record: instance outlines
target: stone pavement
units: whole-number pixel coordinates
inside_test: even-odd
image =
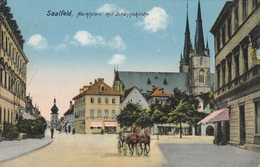
[[[230,167],[230,162],[225,165],[222,164],[228,161],[233,161],[231,166],[237,167],[239,161],[241,166],[248,163],[248,157],[252,157],[252,163],[255,167],[259,161],[253,161],[260,154],[230,146],[217,146],[212,144],[213,137],[205,136],[185,136],[181,139],[177,136],[159,136],[159,141],[156,136],[152,136],[151,145],[151,151],[149,157],[140,156],[134,155],[132,158],[130,155],[124,156],[117,153],[117,135],[111,134],[107,135],[88,135],[76,134],[76,135],[54,132],[54,139],[50,138],[49,132],[48,130],[44,139],[27,139],[19,141],[6,141],[0,142],[0,167],[19,166],[19,167],[38,166],[44,167],[59,166],[70,167],[79,166],[94,166],[103,167],[111,166],[115,167],[130,166],[150,166],[154,167],[183,166],[200,166],[214,166],[213,163],[217,166],[226,166]],[[201,162],[207,159],[211,160],[205,165]],[[240,159],[237,161],[236,157]]]
[[[50,132],[49,134],[47,130],[45,137],[41,139],[28,139],[18,140],[8,141],[4,140],[1,142],[0,143],[0,163],[6,161],[13,159],[14,159],[21,156],[42,148],[46,146],[52,142],[53,140],[50,136]]]

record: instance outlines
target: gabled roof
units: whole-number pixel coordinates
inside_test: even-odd
[[[196,97],[198,97],[202,99],[203,101],[203,107],[204,105],[203,111],[208,104],[209,104],[210,99],[209,94],[210,96],[210,92],[205,92],[207,93],[202,93],[195,96]]]
[[[73,103],[72,107],[67,110],[64,114],[64,116],[67,115],[69,115],[73,114],[74,110],[74,105]]]
[[[171,94],[165,90],[161,87],[156,87],[151,93],[150,92],[148,96],[151,97],[171,97]]]
[[[139,89],[135,86],[134,86],[130,88],[126,90],[125,90],[124,94],[124,98],[120,101],[123,102],[126,98],[127,97],[128,97],[131,92],[135,89],[138,90],[138,91],[140,94],[144,99],[145,100],[146,100],[143,96]]]
[[[89,88],[83,92],[74,97],[73,100],[75,100],[83,96],[88,95],[105,95],[116,96],[120,96],[120,94],[116,91],[101,80],[99,79],[100,80],[96,80],[94,84],[89,86]]]

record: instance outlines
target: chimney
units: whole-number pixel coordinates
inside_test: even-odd
[[[72,110],[72,101],[70,101],[70,110]]]
[[[104,82],[104,78],[98,78],[98,81],[100,81]]]
[[[93,85],[92,84],[92,82],[89,82],[89,86]]]

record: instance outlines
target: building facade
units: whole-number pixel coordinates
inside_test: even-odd
[[[27,70],[28,59],[23,50],[24,41],[16,21],[13,17],[10,7],[7,6],[7,1],[3,1],[5,2],[0,2],[0,125],[6,122],[15,123],[16,119],[20,111],[25,110],[26,104],[26,92]]]
[[[115,133],[119,132],[119,127],[116,120],[116,115],[120,114],[120,98],[121,94],[117,92],[111,87],[104,83],[104,78],[100,78],[95,80],[94,84],[90,83],[88,86],[85,86],[81,89],[79,94],[73,98],[74,102],[74,113],[75,117],[74,121],[75,131],[77,133],[87,134],[100,133],[103,128],[105,133]]]
[[[64,114],[64,125],[62,126],[64,130],[65,129],[66,132],[71,133],[73,131],[74,127],[74,103],[73,105],[71,100],[70,103],[70,107]]]
[[[259,20],[260,12],[260,0],[234,0],[232,1],[227,1],[215,22],[210,31],[214,35],[215,61],[215,69],[216,73],[215,78],[215,84],[214,88],[215,92],[215,109],[217,110],[225,108],[229,108],[229,122],[218,122],[217,131],[221,133],[223,139],[234,145],[242,145],[248,148],[257,148],[259,151],[260,145],[260,75],[260,58],[256,51],[259,51],[260,31],[260,24]]]

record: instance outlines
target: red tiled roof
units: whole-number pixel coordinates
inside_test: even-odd
[[[75,100],[85,95],[109,95],[120,96],[120,94],[112,88],[102,81],[101,80],[97,80],[93,85],[89,86],[89,88],[83,92],[74,97],[73,100]],[[100,87],[101,86],[103,86],[104,87],[102,91]]]
[[[199,123],[212,123],[222,121],[228,121],[229,119],[229,108],[225,108],[215,111],[200,121]]]
[[[171,94],[162,88],[161,87],[157,87],[148,95],[151,97],[171,97]]]

